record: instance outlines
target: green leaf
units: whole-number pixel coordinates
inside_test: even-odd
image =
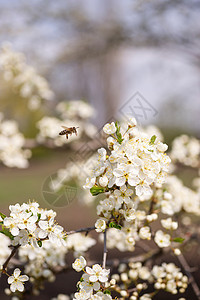
[[[110,222],[109,225],[110,228],[115,228],[121,230],[121,225],[117,224],[114,222]]]
[[[39,221],[41,217],[41,213],[36,214],[38,215],[38,221]]]
[[[175,238],[172,240],[175,242],[181,243],[186,239],[179,237]]]
[[[38,246],[41,247],[42,247],[42,241],[40,240],[38,241],[37,242]]]
[[[94,185],[90,190],[91,194],[94,196],[99,195],[97,194],[104,193],[105,192],[105,188],[98,186]]]
[[[2,225],[2,230],[0,232],[7,236],[8,237],[12,240],[14,239],[14,237],[10,232],[8,229],[3,226]]]
[[[3,220],[6,218],[6,214],[5,216],[4,214],[0,212],[0,215]]]
[[[154,144],[156,139],[156,135],[153,135],[150,140],[149,144],[152,145]]]
[[[121,144],[123,140],[122,136],[120,132],[120,127],[116,121],[115,124],[115,125],[117,129],[116,132],[117,139],[120,144]]]
[[[103,293],[105,294],[107,294],[111,295],[111,292],[107,289],[106,290],[105,289]]]

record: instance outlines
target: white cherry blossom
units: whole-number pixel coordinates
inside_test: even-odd
[[[9,276],[8,281],[8,282],[10,285],[10,289],[13,293],[14,292],[17,290],[21,292],[25,291],[24,290],[24,282],[29,280],[29,277],[26,275],[20,275],[21,272],[19,268],[16,268],[14,271],[12,276]]]

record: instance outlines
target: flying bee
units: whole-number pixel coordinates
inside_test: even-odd
[[[66,139],[68,139],[68,135],[70,134],[71,136],[73,132],[74,133],[77,135],[77,130],[76,129],[80,127],[72,127],[60,126],[65,129],[63,130],[58,134],[61,135],[66,135]]]

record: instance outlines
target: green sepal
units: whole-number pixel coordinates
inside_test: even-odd
[[[115,122],[116,129],[116,133],[117,139],[119,143],[120,144],[121,144],[123,140],[122,136],[120,132],[120,125],[119,127],[117,122]]]
[[[110,290],[106,289],[107,290],[103,290],[105,291],[102,293],[107,294],[111,295],[111,294]]]
[[[12,240],[14,239],[14,237],[8,229],[3,226],[2,227],[2,231],[1,229],[0,233],[2,233],[8,237]]]
[[[121,225],[117,224],[114,222],[110,222],[109,225],[110,228],[115,228],[121,230],[122,226],[121,228]]]
[[[105,192],[105,188],[95,185],[90,189],[90,191],[93,196],[97,196],[98,194],[103,193]]]
[[[38,241],[37,242],[38,246],[41,247],[42,247],[42,241],[40,240]]]
[[[183,241],[186,239],[179,237],[173,239],[174,242],[183,243]]]
[[[150,140],[149,144],[152,145],[154,144],[156,139],[156,135],[153,135]]]
[[[6,214],[5,216],[4,214],[0,212],[0,215],[3,220],[6,218]]]

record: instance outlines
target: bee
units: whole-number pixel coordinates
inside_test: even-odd
[[[61,135],[66,135],[66,139],[68,139],[68,135],[70,134],[71,136],[73,132],[74,133],[77,135],[77,130],[76,129],[80,127],[72,127],[60,126],[65,129],[63,130],[58,134]]]

